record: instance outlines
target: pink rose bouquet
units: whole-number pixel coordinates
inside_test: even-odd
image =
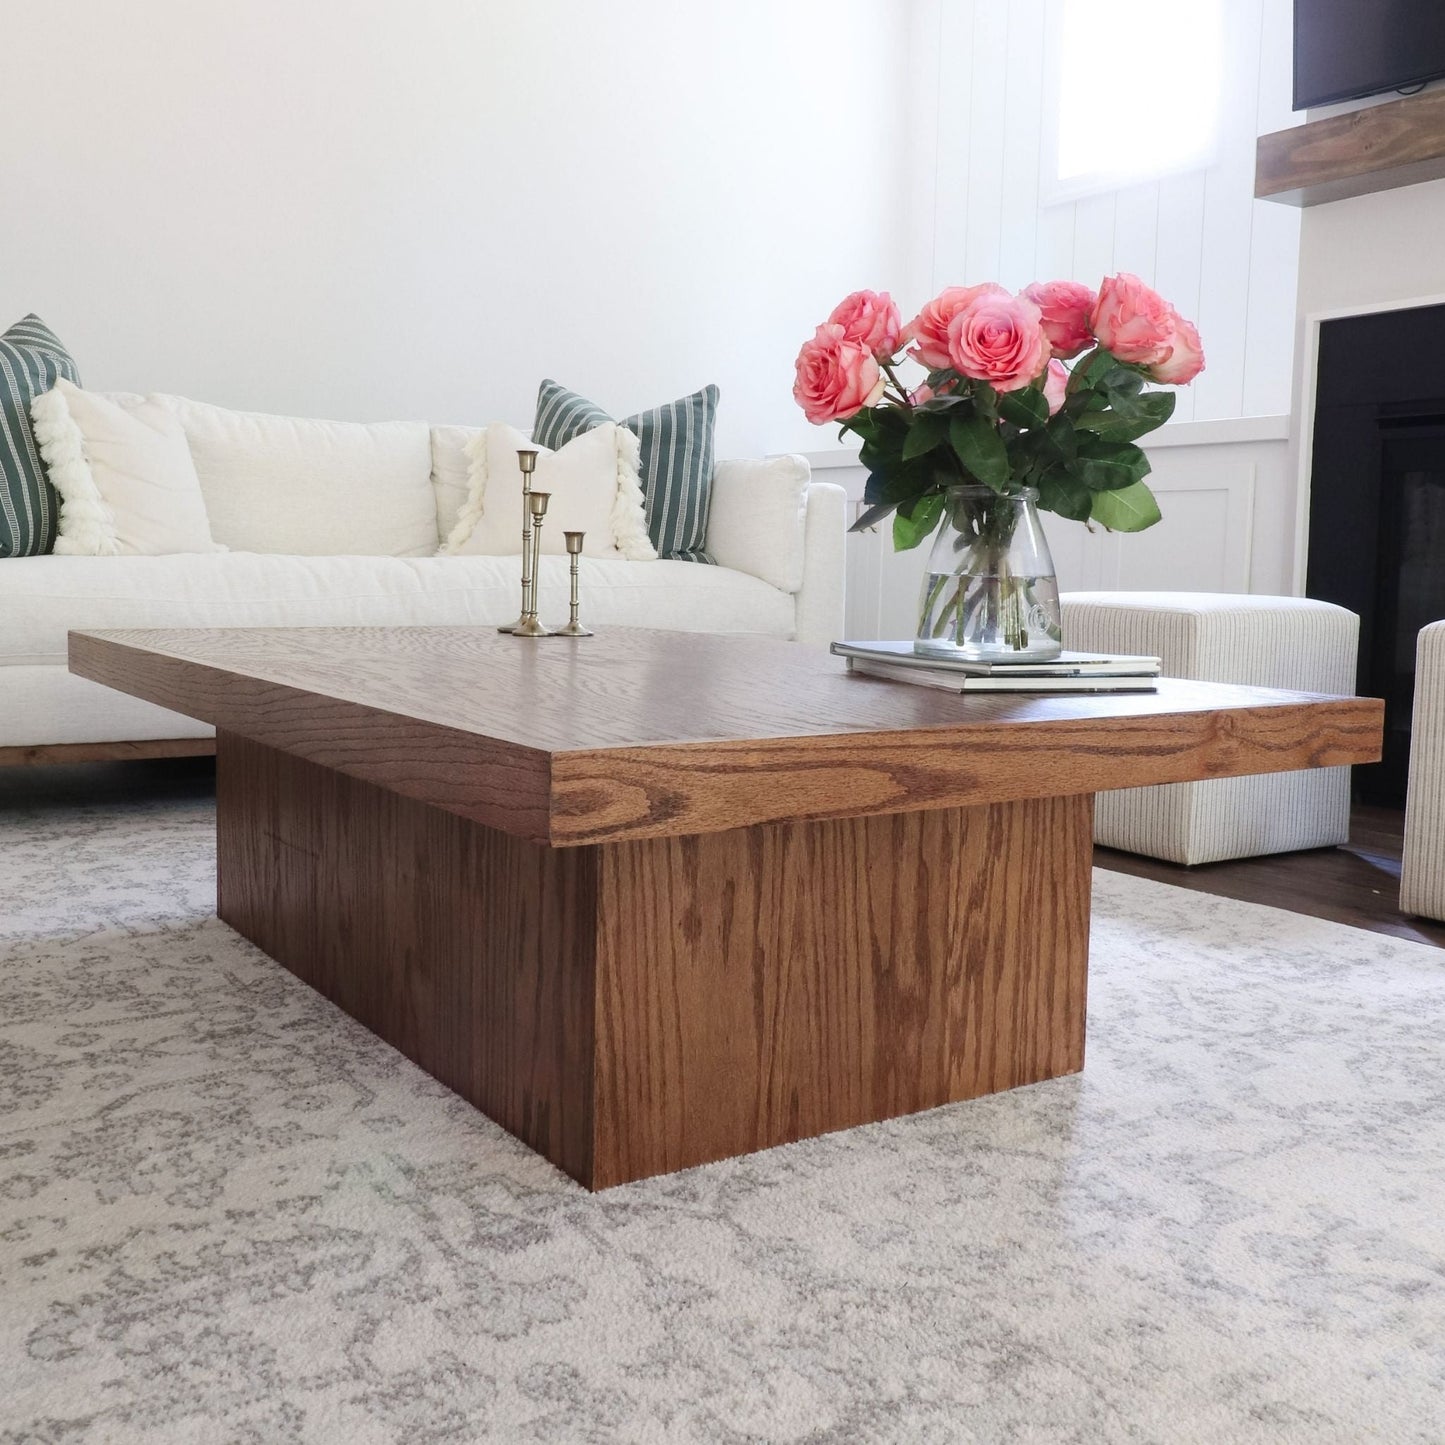
[[[798,354],[794,395],[811,422],[837,422],[861,440],[860,457],[869,473],[866,510],[854,528],[867,528],[892,512],[895,546],[914,547],[933,531],[944,515],[944,496],[951,487],[976,483],[1007,497],[1034,488],[1041,508],[1120,531],[1142,530],[1160,519],[1157,503],[1144,482],[1150,465],[1137,440],[1170,419],[1176,397],[1147,385],[1181,386],[1194,379],[1205,365],[1197,328],[1139,278],[1125,273],[1105,279],[1096,290],[1075,281],[1037,282],[1015,296],[996,283],[946,287],[904,325],[888,292],[856,291],[839,303]],[[898,373],[910,360],[925,369],[922,379],[907,384]]]

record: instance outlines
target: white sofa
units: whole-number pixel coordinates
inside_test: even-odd
[[[94,753],[94,745],[145,744],[137,751],[164,754],[163,742],[210,737],[210,727],[69,674],[66,633],[75,628],[498,624],[517,615],[520,556],[418,556],[448,534],[463,499],[457,466],[468,432],[452,427],[392,424],[412,431],[389,434],[397,467],[395,528],[387,514],[393,493],[370,476],[364,489],[365,524],[359,533],[353,516],[340,521],[348,536],[383,552],[390,536],[411,555],[316,555],[318,507],[306,505],[304,476],[287,483],[296,497],[295,552],[285,550],[286,519],[272,516],[258,531],[249,502],[248,458],[233,451],[223,459],[192,441],[215,540],[234,549],[210,554],[108,557],[48,556],[0,561],[0,762],[19,761]],[[723,462],[716,469],[707,543],[718,564],[581,560],[583,619],[595,627],[646,626],[688,631],[745,633],[822,643],[842,635],[845,499],[841,487],[810,482],[803,459]],[[566,620],[567,558],[542,558],[539,608],[543,619]],[[260,445],[256,454],[255,492],[274,513],[277,478],[263,474],[273,457]],[[418,485],[434,497],[434,533],[418,548],[415,517]],[[316,458],[318,474],[338,475],[335,452]],[[293,423],[292,450],[308,423]],[[253,418],[262,429],[281,419]]]

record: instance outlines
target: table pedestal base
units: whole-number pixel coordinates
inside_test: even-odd
[[[596,1189],[1078,1071],[1083,1066],[1093,798],[1087,795],[839,820],[785,822],[723,832],[555,849],[531,843],[225,732],[218,738],[218,912],[225,921],[341,1008],[587,1187]]]

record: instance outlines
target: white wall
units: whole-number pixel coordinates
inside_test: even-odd
[[[1049,204],[1042,176],[1049,159],[1050,76],[1057,62],[1050,46],[1059,15],[1051,0],[914,0],[911,31],[910,210],[905,308],[949,285],[995,279],[1016,290],[1034,279],[1065,277],[1093,284],[1117,269],[1137,272],[1198,322],[1209,361],[1203,377],[1180,392],[1176,420],[1146,442],[1165,520],[1146,533],[1120,538],[1051,516],[1044,521],[1064,590],[1127,589],[1288,592],[1294,583],[1295,495],[1288,428],[1292,379],[1300,211],[1253,199],[1256,136],[1299,122],[1290,110],[1290,0],[1225,0],[1226,79],[1218,157],[1211,167],[1060,204]],[[901,636],[910,633],[927,549],[893,556],[886,531],[850,538],[848,624],[852,636]],[[1139,124],[1168,124],[1168,69],[1162,81],[1148,77]],[[861,494],[862,471],[839,464],[826,473]]]
[[[1064,277],[1094,284],[1117,269],[1136,272],[1198,323],[1209,362],[1204,376],[1180,394],[1177,421],[1283,414],[1289,410],[1299,210],[1253,199],[1256,138],[1296,122],[1290,110],[1291,0],[1225,0],[1225,81],[1217,162],[1208,168],[1062,204],[1048,204],[1040,183],[1049,148],[1045,132],[1050,78],[1058,63],[1050,45],[1058,14],[1048,0],[915,0],[912,40],[914,78],[912,211],[924,224],[910,252],[911,302],[944,286],[996,279],[1015,290],[1035,279]],[[1140,79],[1139,126],[1168,126],[1169,69],[1188,57],[1161,57],[1161,74]]]
[[[529,422],[538,379],[549,373],[618,410],[659,402],[713,380],[723,388],[718,441],[724,456],[818,444],[790,397],[795,350],[839,295],[866,283],[885,287],[901,268],[906,0],[734,0],[710,6],[655,0],[250,0],[237,6],[184,0],[67,0],[66,4],[7,7],[3,96],[16,125],[0,161],[0,325],[37,310],[72,348],[89,386],[179,392],[234,406],[337,417]]]
[[[1307,208],[1302,213],[1298,298],[1300,316],[1331,310],[1383,307],[1445,293],[1445,255],[1441,239],[1445,234],[1445,181],[1436,181]]]

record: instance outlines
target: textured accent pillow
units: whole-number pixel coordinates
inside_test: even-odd
[[[67,555],[157,555],[221,551],[213,541],[198,478],[183,428],[171,412],[158,400],[138,397],[112,398],[84,391],[63,379],[31,405],[34,433],[61,503],[55,553]]]
[[[713,473],[714,432],[719,390],[713,384],[689,396],[633,415],[619,423],[636,434],[641,443],[640,468],[649,535],[660,557],[709,563],[714,560],[705,550]],[[614,419],[593,403],[549,379],[540,384],[533,437],[538,444],[557,450],[582,433]]]
[[[48,554],[54,549],[60,502],[51,485],[34,435],[30,408],[35,399],[49,391],[62,378],[78,385],[79,378],[75,363],[61,343],[36,315],[28,315],[0,335],[0,559]]]
[[[606,560],[654,561],[657,555],[648,537],[637,465],[639,442],[631,430],[609,421],[582,434],[556,452],[537,446],[515,427],[495,422],[467,443],[469,460],[469,495],[442,550],[445,555],[517,555],[521,550],[522,488],[516,450],[534,446],[538,452],[531,488],[550,493],[549,509],[543,526],[541,549],[544,554],[565,553],[564,530],[585,531],[584,555]]]

